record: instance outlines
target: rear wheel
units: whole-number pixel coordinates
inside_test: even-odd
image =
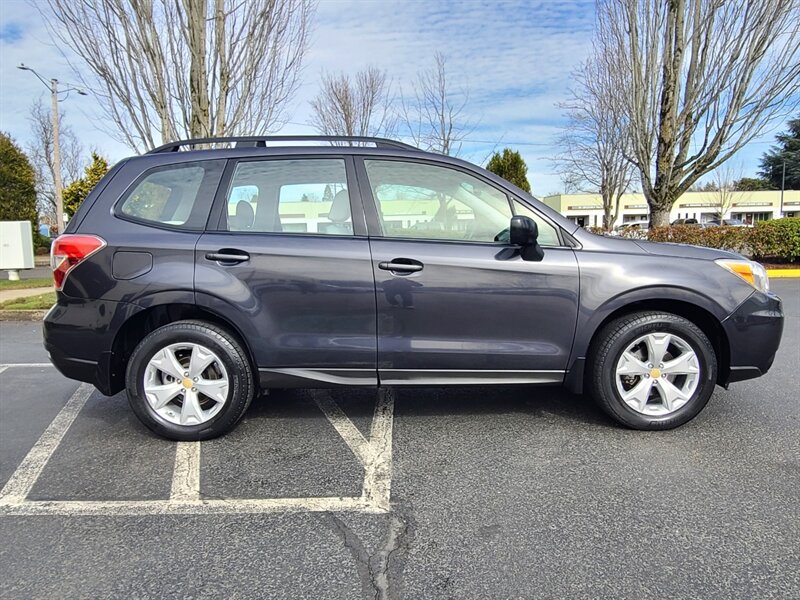
[[[144,338],[135,349],[129,361],[126,376],[126,385],[129,402],[137,417],[151,430],[167,438],[175,440],[204,440],[223,435],[235,427],[251,402],[254,392],[253,376],[247,356],[235,337],[222,328],[201,321],[180,321],[157,329]]]
[[[624,316],[608,324],[599,334],[590,357],[592,394],[602,409],[620,423],[635,429],[669,429],[680,426],[693,418],[704,408],[713,392],[717,376],[717,361],[712,345],[705,334],[693,323],[674,314],[658,312],[640,312]]]

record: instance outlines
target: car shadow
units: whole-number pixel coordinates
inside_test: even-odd
[[[289,418],[319,418],[320,412],[314,401],[314,394],[329,394],[350,419],[371,419],[375,406],[376,394],[392,389],[395,397],[395,416],[402,417],[418,416],[491,415],[514,413],[531,417],[544,416],[559,417],[569,421],[602,426],[614,426],[613,422],[604,414],[588,396],[572,394],[561,388],[553,386],[470,386],[424,387],[405,386],[379,389],[360,387],[345,387],[319,390],[309,389],[293,389],[271,390],[268,396],[255,399],[247,414],[247,419],[268,418],[278,416]]]

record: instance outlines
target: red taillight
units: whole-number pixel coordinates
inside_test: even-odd
[[[62,234],[54,240],[51,250],[51,264],[53,271],[54,284],[57,291],[61,290],[69,272],[87,258],[105,247],[106,243],[102,238],[92,235]]]

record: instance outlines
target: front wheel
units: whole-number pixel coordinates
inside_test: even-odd
[[[670,429],[680,426],[693,418],[704,408],[713,392],[717,377],[717,362],[714,350],[706,335],[693,323],[677,315],[660,312],[640,312],[624,316],[608,324],[599,334],[590,356],[591,391],[599,406],[616,421],[635,429]]]
[[[253,374],[246,354],[236,339],[224,329],[201,321],[179,321],[160,328],[147,335],[135,349],[128,363],[126,375],[126,386],[129,402],[136,416],[155,433],[172,440],[204,440],[222,435],[234,428],[245,412],[254,395]]]

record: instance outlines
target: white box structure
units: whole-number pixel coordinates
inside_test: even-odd
[[[0,226],[0,270],[11,270],[30,269],[34,268],[34,256],[31,223],[27,221],[1,221]]]

